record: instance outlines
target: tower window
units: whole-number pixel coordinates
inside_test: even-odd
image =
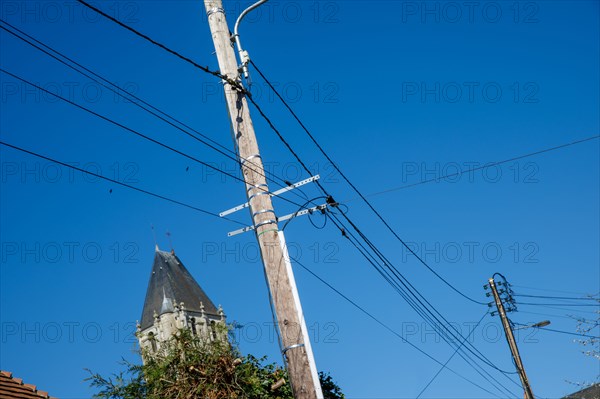
[[[215,321],[211,321],[210,326],[211,324],[211,328],[212,336],[213,340],[216,340],[217,338],[216,326]]]
[[[151,331],[148,335],[149,340],[151,345],[152,351],[155,352],[157,351],[157,345],[154,333],[152,332]]]

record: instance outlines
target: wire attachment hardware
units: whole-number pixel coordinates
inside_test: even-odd
[[[264,191],[254,194],[250,196],[248,202],[245,203],[232,208],[218,214],[221,217],[223,217],[238,211],[246,208],[249,206],[249,202],[254,196],[261,195],[266,195],[277,196],[291,190],[320,179],[320,175],[316,175],[296,183],[288,185],[288,186],[274,192],[270,192]],[[260,157],[260,155],[254,155],[245,159],[247,161],[255,157]],[[257,186],[253,186],[250,188],[258,188],[264,185],[258,185]]]
[[[291,345],[283,349],[282,352],[284,354],[286,354],[289,350],[301,347],[304,347],[305,345],[304,343],[301,343],[297,344]]]
[[[216,13],[220,13],[225,14],[225,10],[221,7],[214,7],[207,11],[207,17],[209,17],[214,14]]]

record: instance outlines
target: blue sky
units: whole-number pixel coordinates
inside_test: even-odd
[[[599,133],[599,6],[597,1],[467,2],[360,1],[269,2],[241,26],[242,41],[257,65],[277,86],[321,144],[363,194],[368,195],[594,136]],[[265,284],[254,235],[226,236],[239,226],[1,146],[1,338],[0,367],[62,399],[91,397],[84,368],[106,374],[117,371],[120,357],[136,360],[131,332],[141,312],[155,245],[151,225],[162,249],[170,248],[167,230],[178,255],[215,303],[222,304],[230,320],[245,326],[236,331],[242,352],[281,360],[273,334]],[[599,139],[595,139],[483,170],[368,197],[400,235],[437,272],[469,296],[487,302],[483,285],[494,272],[503,272],[519,294],[576,296],[599,293]],[[2,114],[0,132],[3,141],[216,213],[245,201],[242,183],[142,139],[1,73]],[[72,2],[1,2],[2,19],[230,148],[232,144],[220,82]],[[296,276],[319,369],[330,371],[350,398],[415,398],[440,367],[360,312],[298,266]],[[286,227],[291,254],[320,276],[431,356],[445,363],[453,352],[364,260],[330,223],[319,231],[304,216]],[[409,255],[345,183],[253,72],[253,96],[335,198],[348,206],[348,213],[423,295],[466,336],[488,308],[468,302],[446,286]],[[238,175],[235,163],[135,107],[2,30],[0,39],[2,68],[222,169]],[[96,5],[160,42],[213,69],[217,68],[202,1],[101,1]],[[520,330],[518,344],[534,391],[539,397],[556,398],[578,389],[566,381],[591,381],[599,374],[599,363],[584,356],[574,336],[538,330]],[[292,182],[308,177],[256,112],[253,116],[263,159],[272,172]],[[525,324],[550,318],[553,329],[574,332],[577,324],[569,315],[591,317],[595,308],[521,305],[511,320]],[[514,370],[498,318],[487,315],[472,336],[472,343],[503,370]],[[422,395],[429,398],[486,398],[494,396],[444,370]],[[505,398],[458,356],[448,363],[454,371]],[[230,25],[249,2],[224,2]],[[495,370],[490,373],[519,397],[522,391]],[[274,203],[280,216],[297,209],[279,199]],[[315,186],[303,190],[310,198],[319,195]],[[249,224],[249,215],[240,212],[235,219]]]

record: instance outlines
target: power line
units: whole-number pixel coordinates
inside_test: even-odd
[[[364,196],[371,197],[384,194],[433,182],[437,182],[443,179],[455,177],[468,173],[504,164],[510,162],[557,150],[596,139],[600,138],[600,134],[552,147],[547,148],[533,152],[499,161],[489,163],[476,167],[430,179],[428,179],[413,183],[384,190],[368,194]],[[356,199],[356,198],[345,201],[350,202]]]
[[[224,150],[237,156],[235,152],[177,119],[154,106],[132,93],[117,85],[61,52],[12,25],[4,20],[0,19],[0,21],[18,33],[16,33],[2,26],[0,28],[33,47],[51,57],[84,76],[110,90],[117,95],[130,101],[135,105],[151,113],[147,108],[144,108],[138,103],[130,99],[132,98],[147,106],[153,110],[185,127]],[[82,69],[82,70],[75,68],[74,65]],[[210,147],[217,151],[221,150]],[[56,56],[57,53],[60,57]],[[50,52],[44,49],[50,50]],[[158,117],[158,115],[152,114]]]
[[[551,292],[558,292],[564,294],[569,294],[585,296],[583,295],[589,295],[589,293],[573,291],[558,290],[546,288],[533,287],[525,286],[527,285],[522,285],[510,284],[514,287],[519,288],[524,288],[530,290],[540,291]],[[600,295],[600,291],[597,293],[592,296],[596,296]]]
[[[448,325],[462,338],[465,338],[441,314],[391,263],[380,251],[376,249],[366,236],[365,236],[354,225],[353,227],[368,245],[382,261],[385,266],[391,271],[393,275],[380,271],[381,265],[377,266],[377,262],[371,254],[371,258],[366,254],[367,250],[363,245],[359,243],[352,233],[343,233],[367,260],[378,271],[421,317],[431,325],[450,346],[455,345],[454,340],[459,341],[458,337],[440,320],[440,318]],[[467,348],[467,350],[484,363],[502,373],[512,382],[519,385],[505,375],[516,373],[506,371],[497,367],[476,348],[472,344],[468,343],[473,349]],[[335,221],[342,223],[335,216],[332,221],[340,230],[345,230]],[[461,352],[459,355],[469,364],[474,367]],[[429,308],[433,309],[439,317],[434,314]],[[404,288],[400,287],[397,282],[399,282]],[[353,243],[352,238],[357,241]],[[483,371],[489,375],[484,369]]]
[[[441,281],[458,294],[471,302],[482,305],[486,305],[484,302],[478,301],[468,296],[459,290],[453,285],[439,274],[424,261],[398,234],[358,189],[341,170],[318,142],[314,136],[293,110],[290,106],[251,59],[250,62],[259,74],[284,105],[324,156],[332,165],[340,175],[361,198],[387,228],[404,247],[424,266]],[[292,153],[298,159],[297,155],[292,151],[290,146],[281,135],[274,127],[272,123],[258,107],[259,112],[267,121],[271,127]],[[250,98],[253,104],[257,106],[257,104]]]
[[[586,338],[599,339],[600,339],[600,336],[589,336],[591,335],[573,333],[559,330],[551,329],[544,327],[545,328],[540,328],[540,330],[545,331],[553,332],[582,337]]]
[[[400,292],[403,290],[400,287],[396,286],[395,289],[398,290],[401,295],[417,312],[418,313],[427,320],[430,320],[430,324],[432,327],[436,328],[436,326],[441,325],[446,329],[446,331],[441,330],[442,337],[444,337],[444,338],[448,344],[452,345],[453,344],[449,341],[451,340],[446,339],[444,335],[448,331],[452,335],[454,335],[447,327],[442,324],[441,323],[437,317],[429,310],[413,292],[409,293],[423,306],[423,309],[421,309],[421,314],[419,311],[419,306],[414,303],[410,298]],[[275,126],[274,124],[261,108],[249,95],[249,99],[251,103],[255,106],[257,110],[263,118],[267,122],[271,129],[275,132],[278,137],[282,142],[288,149],[297,160],[304,169],[309,173],[310,173],[309,169],[308,168],[293,149],[291,146],[285,139],[279,131]],[[496,366],[492,364],[488,359],[484,360],[481,356],[485,357],[478,351],[480,355],[475,354],[476,358],[477,357],[489,366],[498,370],[502,372],[509,380],[510,381],[516,385],[519,386],[516,382],[509,378],[506,374],[513,374],[515,373],[505,371],[500,369]],[[422,259],[421,260],[415,252],[405,243],[396,234],[397,237],[404,246],[410,251],[435,274],[437,275]],[[434,317],[438,324],[436,324],[436,322],[431,321],[427,316],[422,313],[424,308],[426,310]],[[350,223],[357,232],[360,232],[354,223],[343,213],[342,214],[346,220]],[[317,181],[316,183],[326,196],[331,197],[330,195],[324,187]],[[485,303],[476,301],[472,299],[465,296],[467,298],[471,300],[472,301],[477,302],[480,304],[485,305]],[[382,255],[380,251],[376,250],[377,255],[381,258]],[[363,240],[367,240],[365,235],[364,237],[361,232],[361,238],[363,238]],[[384,260],[384,264],[388,265],[389,268],[390,266],[388,261],[387,264]],[[512,395],[509,390],[504,387],[503,388]],[[389,282],[390,282],[390,280],[384,276],[385,279]],[[461,357],[467,361],[461,353]],[[395,272],[398,273],[397,269],[394,268]],[[426,302],[426,300],[421,294],[421,298],[423,298]],[[364,254],[362,255],[370,261]],[[428,302],[427,302],[430,307],[432,305]],[[401,281],[402,282],[400,283],[405,285],[405,283]],[[377,212],[374,208],[373,209],[374,212]],[[455,289],[456,291],[460,293],[461,292]],[[474,353],[471,349],[468,350]],[[374,248],[371,243],[372,249]],[[447,324],[447,320],[444,319],[446,322]],[[463,295],[464,296],[465,295],[461,293],[461,295]],[[410,291],[410,288],[407,289]],[[391,227],[387,226],[391,229]],[[438,275],[440,278],[442,277]],[[414,289],[414,287],[410,286]],[[436,311],[438,314],[440,313]],[[448,284],[450,283],[445,282]],[[393,283],[392,286],[394,286]],[[456,338],[456,336],[453,337]],[[476,347],[475,350],[477,350]],[[393,230],[392,231],[395,233]],[[373,265],[372,261],[371,262]]]
[[[292,114],[322,153],[336,169],[340,174],[365,202],[396,237],[407,249],[411,250],[395,232],[391,227],[375,209],[356,187],[349,180],[318,143],[314,137],[281,96],[277,92],[274,87],[270,85],[271,89],[277,94],[280,99]],[[258,108],[260,113],[267,121],[272,129],[276,132],[280,139],[282,139],[281,135],[262,111]],[[291,149],[288,143],[282,140],[287,147],[298,160],[302,164],[298,156]],[[474,301],[457,290],[446,281],[442,279],[444,282],[456,291],[470,300]],[[269,84],[269,83],[265,76],[259,72],[265,81]],[[420,259],[412,250],[414,256]],[[433,273],[438,277],[440,277],[437,273]],[[256,104],[253,100],[252,102],[256,107]],[[421,260],[428,268],[432,271],[425,263]],[[256,64],[252,63],[255,68],[256,68]],[[352,223],[348,218],[347,220],[352,224]],[[357,232],[359,231],[353,226]],[[366,236],[361,238],[366,239]],[[326,195],[328,193],[324,191]]]
[[[519,285],[511,284],[513,287],[526,289],[531,290],[549,292],[554,292],[568,294],[580,295],[581,296],[590,295],[587,293],[572,291],[560,290],[544,288],[534,287]],[[600,292],[597,293],[593,295],[596,296],[600,295]]]
[[[314,277],[356,308],[397,337],[421,353],[441,366],[464,380],[492,395],[498,397],[497,395],[483,387],[461,375],[449,367],[409,341],[401,334],[397,332],[355,302],[311,270],[297,259],[290,257],[293,262],[301,267]]]
[[[76,0],[81,4],[129,31],[164,50],[171,54],[201,70],[207,73],[222,79],[241,92],[248,95],[248,98],[252,98],[249,92],[242,86],[240,82],[233,80],[217,71],[213,71],[176,51],[158,42],[147,35],[122,22],[90,4],[82,0]],[[308,170],[304,164],[303,167]],[[291,147],[287,147],[292,151]]]
[[[262,116],[276,133],[289,150],[306,170],[310,173],[309,169],[301,160],[279,132],[270,120],[246,90],[242,88],[239,82],[233,81],[217,72],[209,70],[190,59],[171,49],[163,45],[146,35],[123,23],[115,18],[94,7],[82,0],[77,1],[101,15],[153,44],[204,71],[208,73],[223,79],[233,86],[244,92]],[[485,303],[475,300],[462,293],[436,272],[419,257],[395,232],[383,218],[363,196],[365,201],[403,245],[426,267],[438,278],[455,291],[465,298],[475,303],[485,305]],[[312,135],[301,122],[286,103],[288,108],[302,125],[311,138],[336,169],[353,188],[358,193],[362,196],[355,186],[352,184],[318,144]],[[272,89],[279,97],[285,103],[283,99],[271,84],[265,79]],[[319,182],[316,183],[323,189]],[[255,68],[256,64],[252,63]]]
[[[268,124],[282,142],[288,149],[297,160],[304,169],[309,173],[310,173],[310,171],[306,165],[301,159],[298,154],[294,151],[290,144],[288,143],[274,124],[261,108],[252,98],[253,97],[249,97],[250,102],[254,105],[259,113]],[[395,288],[400,290],[399,292],[403,297],[411,306],[414,309],[419,313],[419,307],[413,301],[411,304],[411,299],[405,295],[400,292],[402,289],[396,286]],[[496,369],[500,371],[506,375],[507,374],[513,374],[512,372],[508,372],[500,369],[487,360],[483,360],[479,355],[475,354],[479,359],[483,361],[491,367]],[[326,196],[331,197],[330,195],[324,187],[317,181],[316,183]],[[342,214],[346,220],[350,223],[357,232],[360,232],[356,226],[346,215],[342,213]],[[420,299],[413,295],[415,294],[411,292],[411,295],[419,302],[420,302],[424,309],[428,309],[421,301]],[[408,247],[408,245],[403,242],[399,237],[396,238],[400,239],[403,244],[419,259],[421,258]],[[443,337],[447,330],[451,335],[452,334],[453,335],[451,331],[446,327],[444,326],[446,330],[446,331],[441,330],[442,336]],[[429,310],[427,310],[437,321],[441,325],[443,326],[437,317]],[[435,328],[438,324],[432,321],[430,321],[430,325]],[[509,381],[510,381],[518,386],[518,384],[511,379],[509,377]],[[362,233],[360,233],[362,238],[366,241],[366,236],[362,235]],[[420,313],[426,320],[428,320],[427,316]],[[381,252],[377,250],[376,252],[378,252],[378,256],[382,256]],[[450,341],[446,339],[445,339],[448,344],[452,345]],[[384,262],[384,264],[388,265],[389,268],[389,262]],[[389,283],[391,281],[390,280],[384,276]],[[398,273],[397,269],[394,268],[395,272]],[[478,303],[485,305],[485,303],[481,302]],[[430,307],[432,305],[428,302],[427,302]],[[472,301],[477,302],[479,301],[476,301],[471,299]],[[405,283],[401,281],[402,284],[406,284]],[[483,355],[479,352],[482,357]],[[368,259],[369,261],[368,257],[364,256]],[[420,260],[424,263],[422,259]],[[424,299],[422,295],[420,296]],[[438,314],[440,313],[436,311]],[[447,320],[445,320],[446,322],[447,324]],[[471,352],[473,351],[469,349]],[[507,390],[507,392],[511,392],[509,391]],[[429,268],[428,264],[427,267]],[[460,293],[463,295],[465,294]],[[453,337],[456,338],[456,336]],[[363,256],[365,255],[364,253]],[[410,292],[410,287],[409,290]]]
[[[173,55],[191,64],[195,67],[205,72],[221,79],[225,81],[237,89],[245,92],[245,89],[241,86],[239,82],[235,81],[227,76],[220,73],[220,72],[211,70],[207,67],[199,64],[178,52],[158,42],[130,26],[122,22],[101,10],[82,0],[76,0],[81,4],[97,13],[103,17],[111,21],[128,30],[143,39],[155,45]]]
[[[242,88],[239,82],[234,82],[217,72],[209,70],[190,59],[171,49],[159,43],[153,39],[94,7],[82,0],[77,1],[108,19],[166,51],[202,70],[208,73],[223,79],[246,94],[249,99],[269,125],[276,133],[289,150],[296,158],[307,172],[311,173],[308,168],[301,160],[274,125],[246,90]],[[478,304],[485,305],[484,302],[477,301],[467,296],[457,289],[445,279],[435,271],[414,252],[397,234],[383,218],[341,171],[337,166],[325,152],[291,109],[286,103],[288,108],[302,125],[311,138],[340,174],[363,199],[401,243],[428,269],[437,277],[452,289],[459,294],[470,301]],[[272,89],[279,97],[285,103],[283,99],[271,84],[265,79]],[[317,185],[328,195],[320,183],[317,180]],[[256,64],[252,63],[255,68]]]
[[[358,241],[351,232],[346,232],[345,229],[340,227],[334,217],[332,221],[342,232],[342,233],[357,249],[367,260],[413,309],[439,333],[446,343],[452,347],[456,345],[454,341],[460,341],[456,335],[438,319],[416,295],[411,289],[412,285],[407,281],[398,280],[404,289],[395,280],[400,278],[397,274],[392,271],[394,276],[391,275],[381,267],[373,256],[368,254],[368,250]],[[486,374],[504,389],[511,396],[515,395],[486,371],[478,365],[471,359],[469,354],[462,351],[459,354],[463,360],[485,379],[497,389],[501,391],[491,380],[481,373]],[[500,369],[494,365],[479,352],[473,345],[469,343],[480,355],[476,354],[472,349],[466,348],[474,355],[489,366],[501,372],[509,381],[518,386],[518,384],[508,377],[507,374],[516,374],[513,372],[508,372]],[[447,323],[449,322],[433,307],[437,314]],[[419,293],[419,296],[431,307],[433,306]],[[449,325],[463,338],[453,325]],[[390,264],[385,258],[383,260],[384,264]],[[379,253],[377,256],[384,256]],[[481,371],[475,367],[479,367]]]
[[[562,303],[545,303],[523,302],[517,302],[518,305],[525,305],[546,306],[552,306],[556,305],[563,306],[584,307],[598,307],[600,310],[600,303],[596,304],[584,304]]]
[[[460,345],[453,353],[444,364],[444,367],[441,367],[432,378],[424,387],[417,396],[416,399],[419,399],[426,390],[435,380],[438,376],[452,359],[463,345],[466,340],[471,336],[483,320],[488,314],[489,314],[487,310],[480,319],[467,336],[463,340]]]
[[[36,88],[61,100],[93,115],[101,119],[117,126],[135,135],[160,146],[185,157],[221,173],[237,180],[243,181],[243,179],[222,170],[201,160],[197,159],[163,143],[146,135],[126,126],[107,117],[79,104],[75,102],[50,91],[38,85],[1,68],[0,71],[31,86]]]
[[[146,36],[119,22],[110,17],[111,16],[103,15],[111,19],[133,32],[148,40],[162,48],[166,50],[184,60],[191,63],[198,68],[198,65],[191,60],[169,49],[162,45],[160,45]],[[288,148],[300,163],[306,171],[310,173],[310,172],[306,166],[299,157],[281,135],[266,115],[260,110],[261,115],[268,122],[270,126],[278,135],[282,141]],[[326,195],[329,195],[319,182],[317,180],[317,184]],[[258,104],[255,103],[250,95],[247,96],[253,104],[259,109]],[[434,274],[441,278],[441,277],[425,264]],[[245,94],[249,94],[245,90],[241,89],[239,90]],[[228,82],[236,87],[236,82]],[[401,242],[410,250],[411,250],[402,240]],[[473,300],[465,296],[468,299],[477,303],[478,301]],[[377,213],[380,218],[385,222],[381,216],[381,215]],[[390,230],[394,232],[389,225],[387,225]],[[412,251],[415,256],[420,259],[416,254]],[[83,4],[85,4],[85,2],[78,0]],[[396,237],[401,240],[400,237],[399,238],[396,233]],[[481,305],[485,303],[480,302]],[[208,71],[202,69],[206,72]],[[374,208],[372,209],[376,212]],[[465,295],[461,293],[461,295]]]
[[[217,218],[226,220],[240,225],[244,225],[244,223],[225,217],[221,217],[217,214],[213,212],[191,205],[182,202],[144,189],[139,188],[117,180],[98,174],[52,158],[17,146],[0,140],[0,145],[2,145],[27,154],[37,157],[80,172],[85,174],[90,175],[115,184],[161,199],[180,205],[185,207]]]
[[[318,148],[340,174],[374,212],[384,224],[403,245],[426,267],[437,277],[452,289],[468,300],[480,304],[486,304],[468,297],[453,286],[430,267],[403,241],[391,227],[375,209],[365,197],[349,180],[323,149],[287,103],[252,61],[250,61],[255,68],[292,114]],[[240,91],[248,95],[254,105],[258,106],[252,99],[251,95],[243,88],[239,82],[233,81],[228,77],[201,65],[164,45],[111,16],[99,9],[82,0],[77,0],[78,2],[136,35],[198,68],[203,71],[226,81]],[[258,108],[261,115],[278,134],[279,137],[307,171],[308,169],[289,145],[262,111]],[[570,143],[554,148],[538,151],[537,153],[545,152],[564,147],[570,145],[600,137],[600,136],[595,136],[590,138]],[[510,160],[519,159],[524,156],[520,156]],[[316,183],[322,188],[319,182]]]
[[[328,161],[329,161],[342,177],[378,217],[383,223],[402,244],[427,268],[438,278],[456,292],[467,299],[475,303],[484,304],[469,297],[464,294],[442,277],[430,267],[405,243],[383,218],[382,216],[340,169],[323,148],[287,102],[265,76],[251,59],[250,62],[259,74],[283,104]],[[547,152],[552,151],[599,138],[599,135],[594,136],[553,147],[526,154],[501,161],[495,162],[476,168],[465,171],[447,175],[437,179],[432,179],[411,185],[400,187],[404,188],[439,180],[441,178],[452,177],[469,171],[473,171],[488,167],[494,166]],[[383,192],[396,190],[394,188]],[[368,196],[379,194],[375,193]]]
[[[545,327],[536,327],[537,330],[546,331],[565,334],[570,335],[588,338],[596,339],[600,339],[600,336],[593,336],[585,334],[576,333],[565,331],[553,329]],[[520,325],[523,326],[527,326],[527,325],[515,322],[514,324]]]
[[[190,58],[185,56],[178,52],[158,42],[147,35],[122,22],[90,4],[82,0],[76,0],[81,4],[97,13],[103,17],[115,23],[154,45],[205,72],[221,79],[229,84],[237,90],[245,94],[249,94],[246,89],[242,86],[240,82],[234,80],[225,75],[221,74],[220,72],[211,70],[207,67],[199,64]],[[243,181],[243,180],[244,179],[237,179]],[[297,205],[299,204],[293,203]]]
[[[534,305],[519,303],[516,304],[527,306],[538,306],[538,307],[551,309],[565,311],[581,313],[596,314],[598,314],[598,311],[589,311],[577,309],[570,308],[562,308],[563,304],[557,304],[553,306],[545,305]]]
[[[127,91],[60,52],[29,35],[0,18],[0,21],[16,31],[18,34],[2,26],[0,28],[16,37],[75,71],[108,89],[117,95],[128,100],[135,105],[194,139],[234,161],[240,166],[242,165],[237,153],[231,150],[205,135],[170,115],[162,111],[134,94]],[[272,181],[282,187],[288,186],[289,182],[275,175],[274,173],[266,172],[274,178],[270,178],[254,169],[249,168],[254,172]],[[244,163],[257,166],[251,159]],[[40,47],[41,45],[56,54],[51,53]],[[182,126],[196,134],[193,134],[181,127]],[[277,182],[273,179],[279,179],[283,184]],[[57,54],[65,59],[64,60],[54,55]],[[300,194],[293,191],[294,194],[301,197]],[[83,70],[75,68],[74,65]],[[216,147],[221,147],[223,150]]]
[[[574,297],[552,296],[546,296],[534,295],[518,294],[514,294],[514,296],[533,298],[551,299],[564,300],[587,300],[600,301],[600,298],[588,297]]]
[[[519,313],[530,314],[544,316],[554,317],[567,319],[572,320],[576,320],[576,318],[575,317],[571,317],[567,315],[561,314],[563,315],[545,313],[533,312],[528,311],[524,311],[519,309],[518,312]]]
[[[300,158],[298,154],[295,152],[291,146],[285,139],[270,119],[256,102],[250,96],[249,98],[250,102],[255,106],[257,110],[270,127],[276,134],[282,142],[288,149],[306,171],[310,173],[308,168]],[[396,268],[392,266],[392,272],[395,272],[397,277],[401,283],[405,286],[413,297],[420,303],[423,308],[421,309],[426,309],[440,325],[444,326],[448,332],[453,335],[451,331],[441,323],[437,317],[428,309],[414,293],[409,291],[414,288],[410,283],[402,281],[403,277],[402,278],[398,277],[399,272]],[[418,313],[427,320],[430,320],[430,325],[435,328],[438,324],[434,322],[421,312],[419,313],[419,306],[414,303],[411,299],[401,292],[403,290],[399,287],[395,285],[395,289],[398,290],[401,295]],[[369,244],[375,251],[379,257],[383,256],[380,251],[376,249],[370,241],[364,236],[353,222],[343,213],[342,214],[344,217],[361,236],[361,238],[369,243]],[[478,355],[473,352],[469,349],[473,353],[481,360],[485,363],[501,372],[505,374],[511,373],[512,372],[507,372],[498,368],[486,359],[485,361]],[[419,259],[429,268],[420,257],[401,240],[400,237],[397,237],[400,241],[402,243]],[[326,196],[331,197],[325,188],[317,181],[316,183]],[[391,276],[388,275],[388,277],[384,276],[384,277],[388,282],[392,282],[390,280]],[[391,264],[384,260],[384,263],[389,269]],[[363,256],[375,266],[371,260],[363,253]],[[419,294],[427,303],[431,308],[431,304],[420,294]],[[406,283],[408,283],[411,288],[406,287]],[[442,337],[446,332],[442,330]],[[514,383],[518,386],[514,381],[509,378],[510,381]],[[447,343],[451,344],[450,341],[446,340]],[[473,300],[469,298],[471,300],[477,303],[478,301]],[[374,212],[378,212],[374,208],[373,209]],[[339,229],[344,233],[343,229]],[[486,304],[482,302],[479,302],[481,304]],[[442,315],[436,311],[440,316]],[[273,91],[275,89],[272,87]],[[333,164],[331,160],[329,161]],[[458,292],[460,291],[454,289]],[[362,253],[362,251],[358,250]],[[461,295],[465,295],[461,293]],[[482,356],[482,354],[478,351]],[[382,272],[378,270],[381,273]],[[391,285],[394,286],[394,284]],[[448,321],[444,319],[447,322]],[[453,337],[456,338],[456,336]]]
[[[134,129],[128,127],[90,109],[46,89],[14,74],[1,68],[0,71],[8,75],[57,98],[65,102],[91,114],[101,119],[117,126],[137,136],[160,146],[186,158],[212,169],[224,175],[245,183],[244,179],[234,175],[186,153],[168,145],[158,140],[152,138]],[[296,206],[301,206],[297,203],[284,197],[279,197],[283,200],[291,203]],[[261,187],[257,189],[267,192],[265,188]]]

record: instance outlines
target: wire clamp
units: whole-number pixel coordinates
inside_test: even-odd
[[[250,191],[255,189],[259,189],[263,191],[264,192],[268,192],[268,185],[264,183],[259,183],[261,184],[252,185],[247,189],[247,193],[250,194]]]
[[[221,7],[214,7],[207,11],[207,17],[209,17],[214,14],[219,13],[221,13],[225,15],[225,10]]]
[[[266,220],[255,225],[253,229],[255,230],[262,226],[270,224],[277,224],[277,220],[269,219],[270,220]]]
[[[253,154],[246,158],[244,158],[241,160],[241,164],[244,165],[245,163],[246,162],[256,158],[262,159],[260,154]]]
[[[263,210],[259,210],[253,213],[252,216],[254,218],[258,215],[266,213],[271,213],[275,215],[275,213],[273,209],[261,209]]]

